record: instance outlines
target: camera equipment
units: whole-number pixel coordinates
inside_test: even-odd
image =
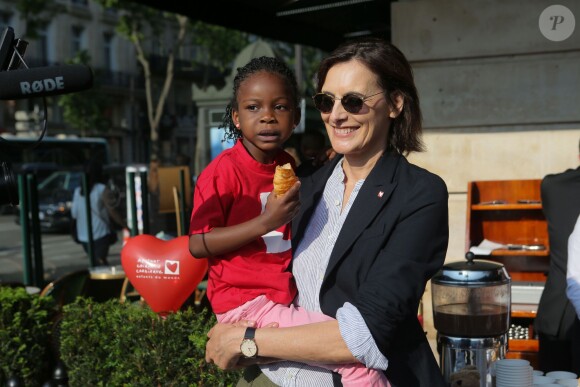
[[[85,65],[77,64],[35,68],[29,69],[24,69],[0,73],[0,84],[2,87],[0,90],[0,100],[11,100],[65,94],[85,90],[92,87],[93,77],[91,69]]]
[[[0,161],[0,205],[9,204],[14,206],[19,204],[18,191],[13,172],[11,168],[9,163],[5,161]]]
[[[0,72],[5,71],[11,68],[18,68],[23,62],[22,57],[26,49],[27,42],[20,39],[15,39],[12,27],[7,27],[3,32],[0,39]],[[14,206],[19,204],[18,191],[13,171],[8,161],[1,160],[0,163],[0,205],[10,204]],[[17,49],[16,45],[20,46]]]
[[[24,56],[28,43],[24,40],[15,38],[14,30],[10,27],[6,27],[0,38],[0,100],[11,100],[36,97],[42,97],[44,105],[44,121],[43,128],[38,139],[29,147],[33,148],[41,142],[46,132],[47,126],[47,107],[46,100],[47,96],[64,94],[81,91],[91,88],[93,84],[93,73],[89,66],[81,65],[69,65],[35,68],[29,69],[24,60]],[[19,205],[18,191],[13,172],[9,162],[0,160],[0,205],[6,204]],[[8,142],[8,141],[0,136],[0,141]]]

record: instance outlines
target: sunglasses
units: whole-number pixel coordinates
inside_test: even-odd
[[[354,114],[360,113],[365,101],[372,97],[383,93],[383,91],[377,93],[364,97],[357,94],[352,93],[348,93],[343,96],[340,100],[342,105],[347,112]],[[333,109],[336,98],[330,95],[323,93],[318,93],[312,97],[314,102],[315,108],[322,113],[330,113]]]

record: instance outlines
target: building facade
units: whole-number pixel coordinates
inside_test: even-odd
[[[95,75],[95,88],[106,95],[111,103],[105,114],[110,124],[106,131],[88,130],[87,136],[104,137],[110,142],[112,162],[124,163],[148,161],[149,126],[146,109],[144,79],[141,67],[137,62],[135,49],[132,43],[117,33],[116,28],[119,16],[115,10],[103,8],[99,3],[87,0],[56,0],[49,6],[58,6],[58,12],[37,29],[38,38],[25,37],[27,22],[17,10],[17,1],[0,0],[0,32],[9,26],[14,29],[16,37],[29,42],[24,58],[29,68],[64,64],[83,50],[91,56],[90,65]],[[176,69],[172,88],[165,104],[164,115],[160,125],[161,157],[170,163],[177,152],[194,152],[196,139],[196,110],[191,97],[191,85],[194,74],[191,70],[191,62],[198,56],[199,48],[186,43],[176,55]],[[43,109],[41,99],[30,100],[0,101],[0,131],[26,136],[37,136]],[[176,31],[169,25],[156,40],[144,42],[144,50],[148,53],[153,75],[159,80],[163,80],[169,43],[175,38]],[[62,109],[58,104],[58,97],[48,98],[48,135],[80,135],[78,128],[70,127],[63,119]],[[40,15],[51,10],[38,11]]]

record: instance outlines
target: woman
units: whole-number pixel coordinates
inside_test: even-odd
[[[248,363],[241,355],[240,344],[253,341],[259,357],[288,360],[261,367],[270,380],[277,385],[332,385],[338,376],[300,363],[305,362],[343,363],[357,361],[369,368],[386,369],[386,375],[393,387],[444,386],[443,378],[416,315],[427,282],[443,264],[448,242],[448,194],[444,182],[437,176],[408,162],[404,156],[412,151],[421,151],[421,116],[410,64],[396,47],[380,39],[368,38],[347,43],[335,50],[320,65],[314,102],[322,117],[332,146],[338,155],[314,174],[301,180],[300,192],[302,201],[300,212],[293,221],[293,273],[297,280],[298,294],[295,303],[308,309],[321,311],[337,320],[289,328],[259,329],[237,325],[218,324],[209,333],[205,359],[225,369]]]
[[[106,266],[109,265],[107,257],[110,249],[110,245],[116,241],[116,232],[112,227],[112,221],[126,229],[127,227],[126,222],[112,205],[110,200],[111,194],[106,185],[101,182],[102,178],[102,165],[97,161],[90,160],[85,166],[84,169],[88,179],[89,201],[91,212],[91,223],[93,238],[93,252],[97,264]],[[79,242],[81,243],[85,252],[89,254],[89,234],[87,218],[86,200],[83,186],[75,188],[71,209],[71,217],[76,220],[76,229]]]

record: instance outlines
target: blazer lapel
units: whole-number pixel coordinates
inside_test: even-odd
[[[348,249],[355,241],[359,236],[381,211],[388,201],[397,184],[395,180],[395,174],[402,156],[392,153],[386,153],[379,160],[363,184],[349,212],[340,232],[330,257],[324,278],[325,280],[344,255]]]
[[[302,239],[315,208],[323,193],[328,179],[332,173],[336,165],[343,156],[337,156],[320,169],[315,175],[315,179],[312,175],[300,179],[302,184],[300,194],[301,206],[298,214],[292,222],[292,243],[294,250]]]

